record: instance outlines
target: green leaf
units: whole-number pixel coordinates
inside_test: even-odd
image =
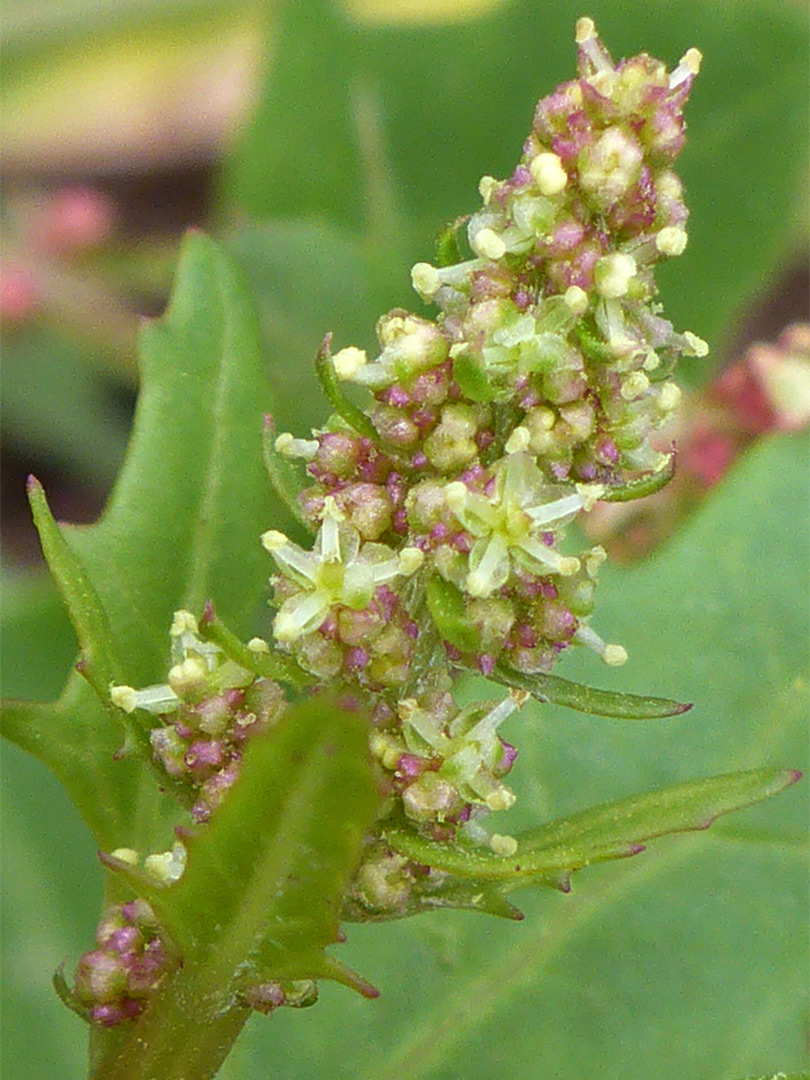
[[[32,513],[46,560],[63,598],[77,635],[82,653],[82,673],[103,700],[110,684],[121,679],[121,663],[113,652],[114,638],[105,612],[82,563],[66,542],[49,509],[43,488],[34,476],[29,476],[27,486]]]
[[[650,839],[673,833],[706,829],[720,815],[744,808],[774,795],[798,781],[802,774],[793,770],[762,769],[693,781],[596,807],[517,835],[518,849],[512,857],[499,856],[483,848],[431,841],[410,830],[398,829],[386,832],[388,845],[413,860],[460,877],[500,882],[509,889],[560,872],[570,873],[595,863],[639,854]]]
[[[527,691],[540,702],[561,705],[584,713],[620,719],[644,719],[663,718],[680,715],[692,708],[691,703],[681,703],[673,700],[600,689],[573,682],[564,678],[541,673],[522,673],[504,664],[497,664],[489,677],[506,686]]]
[[[200,612],[207,597],[215,597],[220,613],[236,633],[248,636],[263,592],[266,563],[258,538],[271,519],[268,487],[261,460],[261,420],[266,398],[255,314],[241,277],[218,247],[203,235],[191,234],[184,244],[174,294],[165,317],[144,327],[141,337],[142,388],[129,455],[105,513],[94,526],[52,526],[37,495],[40,522],[68,595],[83,651],[100,659],[103,681],[114,656],[120,657],[117,678],[136,686],[164,679],[168,663],[168,631],[173,611],[181,607]],[[12,702],[4,709],[3,733],[53,770],[70,793],[101,847],[154,847],[172,804],[159,794],[152,780],[135,762],[115,760],[121,745],[120,731],[87,685],[74,672],[57,703]]]
[[[275,980],[329,977],[363,988],[367,985],[322,952],[337,940],[340,905],[349,880],[359,861],[363,839],[377,812],[378,800],[367,749],[368,719],[320,697],[294,707],[267,736],[252,743],[238,781],[209,825],[184,839],[188,852],[187,867],[178,882],[163,887],[116,859],[105,862],[133,882],[150,903],[187,965],[194,966],[199,985],[195,996],[216,1012],[239,987]]]

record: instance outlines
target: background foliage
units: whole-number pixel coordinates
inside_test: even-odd
[[[352,927],[341,957],[383,989],[374,1004],[327,985],[316,1009],[252,1020],[225,1077],[449,1077],[588,1078],[595,1075],[726,1080],[804,1066],[807,1011],[804,968],[807,889],[803,855],[807,783],[776,801],[718,823],[708,834],[667,840],[636,860],[584,871],[570,896],[517,894],[528,918],[519,926],[464,913],[439,913],[391,926]],[[120,57],[121,41],[136,37],[157,71],[169,71],[226,24],[253,27],[268,63],[266,88],[221,171],[217,202],[219,230],[255,292],[279,425],[302,431],[326,411],[314,392],[311,358],[327,328],[340,344],[371,344],[374,319],[393,303],[419,307],[408,286],[409,263],[429,255],[438,225],[475,205],[478,176],[509,171],[529,124],[534,101],[573,70],[572,26],[582,9],[571,1],[465,5],[477,9],[426,24],[391,19],[394,5],[353,2],[354,18],[327,2],[261,6],[231,3],[130,4],[117,0],[104,5],[51,4],[34,21],[9,2],[4,95],[20,114],[47,96],[49,83],[82,57]],[[698,514],[653,558],[627,569],[604,572],[599,626],[630,650],[631,662],[610,680],[618,688],[696,701],[691,714],[667,721],[627,724],[534,705],[510,724],[521,750],[514,828],[681,779],[758,766],[806,765],[806,445],[794,437],[775,439],[751,452]],[[616,56],[647,49],[672,63],[693,43],[707,58],[690,107],[690,141],[681,166],[693,212],[689,252],[664,274],[664,300],[676,323],[701,333],[721,353],[746,303],[773,278],[797,244],[806,121],[804,17],[798,6],[757,0],[591,3],[589,10]],[[32,1077],[83,1076],[85,1028],[51,995],[49,973],[88,945],[98,911],[88,894],[102,882],[91,839],[55,781],[33,760],[9,746],[4,751],[5,1064]],[[8,424],[35,454],[58,456],[92,480],[109,475],[122,441],[100,392],[111,368],[95,348],[78,349],[74,335],[35,326],[14,337],[7,352]],[[4,693],[43,700],[57,697],[76,646],[54,590],[44,578],[13,575],[3,590]],[[597,681],[592,665],[572,657],[562,674]],[[704,381],[710,366],[693,361],[690,380]],[[482,696],[486,686],[471,681],[465,692]]]

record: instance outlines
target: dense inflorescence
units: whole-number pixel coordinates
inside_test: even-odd
[[[386,824],[408,827],[434,841],[487,846],[498,855],[514,855],[518,841],[487,829],[486,818],[515,802],[507,778],[518,752],[498,734],[501,724],[524,704],[523,678],[548,673],[562,652],[577,644],[591,648],[610,666],[625,662],[625,650],[603,640],[590,623],[603,548],[564,552],[565,527],[599,501],[666,482],[672,456],[655,448],[650,436],[672,415],[681,396],[671,376],[678,355],[705,355],[706,345],[692,333],[676,333],[656,304],[655,266],[685,250],[687,213],[679,179],[671,167],[684,142],[683,106],[699,66],[700,54],[691,49],[672,72],[646,54],[614,64],[588,18],[577,23],[579,76],[540,102],[520,160],[510,178],[480,180],[481,208],[440,237],[440,266],[419,262],[411,273],[415,290],[440,310],[434,321],[397,308],[378,320],[379,354],[373,359],[351,345],[333,353],[327,336],[317,368],[336,411],[309,439],[281,433],[267,453],[274,483],[292,462],[304,461],[309,483],[298,494],[295,512],[316,536],[310,550],[271,529],[261,539],[274,561],[275,649],[311,689],[335,683],[373,716],[370,744],[385,799],[380,829],[371,837],[346,907],[355,919],[407,914],[420,890],[436,899],[443,876],[387,847]],[[140,707],[162,718],[150,734],[154,758],[165,773],[194,790],[192,817],[205,823],[237,776],[244,745],[253,733],[273,725],[286,708],[282,688],[202,638],[191,615],[178,612],[172,634],[173,664],[167,685],[139,691],[117,686],[112,700],[129,711]],[[513,687],[506,698],[462,707],[452,695],[456,669],[474,669]],[[286,1002],[276,985],[256,989],[254,1008],[270,1009]],[[371,395],[363,412],[343,393],[342,384],[358,385]],[[182,874],[182,859],[173,848],[156,869]],[[469,257],[461,257],[459,233],[465,223]],[[257,639],[247,649],[267,650]]]
[[[547,673],[563,651],[576,643],[592,648],[610,665],[626,660],[623,648],[605,643],[590,623],[602,548],[571,555],[561,549],[566,524],[640,477],[666,476],[672,458],[654,447],[650,437],[673,413],[681,395],[670,374],[679,355],[705,355],[706,345],[692,333],[677,334],[656,305],[655,266],[685,249],[687,212],[673,163],[684,142],[683,106],[699,66],[700,54],[690,49],[673,72],[646,54],[615,65],[587,18],[577,24],[579,76],[539,102],[521,160],[508,180],[481,179],[482,207],[465,222],[471,258],[460,258],[457,223],[441,238],[440,251],[458,256],[444,265],[416,264],[411,281],[422,299],[439,305],[435,321],[397,309],[379,319],[377,358],[349,345],[332,354],[328,338],[321,355],[336,412],[310,439],[279,435],[274,448],[281,457],[305,461],[312,484],[298,496],[303,517],[319,533],[310,553],[272,531],[263,540],[277,564],[275,638],[317,680],[343,679],[375,696],[377,725],[371,743],[406,818],[435,837],[485,838],[480,817],[511,802],[502,781],[515,756],[481,740],[482,721],[472,724],[453,701],[447,674],[455,667],[526,674]],[[341,382],[369,390],[372,402],[362,414],[339,394]],[[494,706],[485,726],[488,734],[517,706],[511,698]]]

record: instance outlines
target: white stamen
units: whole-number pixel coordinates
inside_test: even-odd
[[[583,506],[583,498],[578,494],[572,494],[543,505],[525,510],[536,526],[542,526],[552,524],[577,513]]]
[[[674,90],[690,77],[695,76],[699,73],[703,58],[701,51],[695,48],[690,48],[681,59],[678,65],[669,76],[669,86],[670,90]]]
[[[685,355],[693,356],[701,358],[706,356],[709,351],[709,346],[705,341],[690,331],[685,331],[683,335],[688,344],[688,350],[685,351]]]

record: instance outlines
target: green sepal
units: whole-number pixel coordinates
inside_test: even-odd
[[[260,678],[277,680],[299,689],[311,685],[315,680],[298,665],[293,658],[284,655],[277,651],[263,652],[256,652],[248,648],[224,623],[217,615],[213,604],[209,601],[205,606],[202,617],[199,621],[199,632],[201,636],[219,647],[228,658]]]
[[[594,327],[590,326],[584,321],[579,321],[575,327],[575,332],[579,341],[582,351],[588,359],[595,363],[602,365],[615,363],[617,357],[608,344],[598,337]]]
[[[64,961],[54,972],[52,979],[52,987],[63,1004],[88,1024],[92,1023],[89,1010],[79,1003],[74,992],[67,982],[64,976]]]
[[[469,352],[465,351],[456,356],[453,362],[453,377],[466,397],[475,402],[488,403],[495,399],[496,393],[487,374],[484,364],[480,359]]]
[[[277,434],[274,420],[270,414],[265,414],[263,419],[262,438],[263,461],[274,492],[299,524],[303,525],[309,533],[313,532],[312,525],[306,519],[297,497],[304,488],[301,478],[292,463],[276,450],[275,445]]]
[[[332,698],[317,697],[291,708],[274,728],[250,742],[239,778],[207,825],[179,834],[187,851],[187,864],[179,880],[171,884],[158,882],[142,869],[102,854],[103,865],[123,878],[150,903],[170,943],[183,960],[183,991],[214,1015],[242,986],[286,979],[332,978],[369,995],[374,992],[367,982],[324,953],[324,948],[338,940],[338,922],[342,900],[359,862],[365,833],[375,819],[379,800],[368,755],[368,717],[340,707]]]
[[[470,215],[464,215],[445,225],[438,234],[435,242],[436,260],[437,266],[441,268],[457,264],[462,261],[464,257],[461,251],[458,236],[459,230],[469,222]]]
[[[392,829],[385,834],[390,848],[420,863],[462,878],[500,883],[508,889],[539,881],[544,884],[560,872],[569,874],[592,864],[636,855],[643,851],[646,841],[671,833],[707,829],[718,816],[746,807],[777,794],[797,781],[802,775],[796,771],[765,768],[693,781],[604,804],[517,835],[518,846],[514,856],[500,856],[483,848],[429,840],[408,829]]]
[[[692,703],[683,703],[670,699],[624,693],[596,688],[544,673],[522,673],[500,662],[487,677],[508,687],[527,691],[540,702],[564,706],[584,713],[618,719],[657,719],[681,715],[692,708]]]
[[[613,487],[606,487],[605,493],[601,497],[601,501],[610,502],[627,502],[654,494],[661,490],[668,484],[675,474],[676,453],[673,448],[662,467],[654,471],[646,473],[623,484]]]
[[[426,594],[429,611],[442,639],[464,652],[475,652],[478,647],[478,634],[466,615],[463,595],[457,587],[443,579],[438,573],[434,573],[427,579]]]
[[[325,337],[316,356],[315,367],[319,382],[324,393],[337,413],[346,424],[359,434],[368,438],[376,443],[379,439],[378,432],[368,417],[344,395],[337,379],[331,359],[331,344],[332,334],[328,333]]]

